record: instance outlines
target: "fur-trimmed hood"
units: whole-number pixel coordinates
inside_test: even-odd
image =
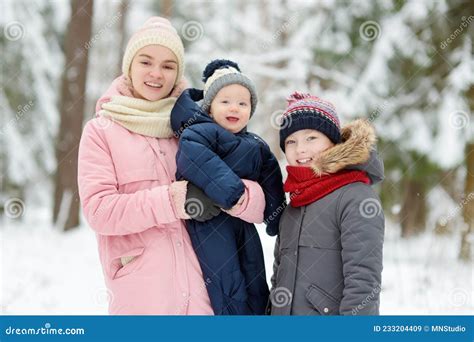
[[[321,153],[318,159],[312,164],[312,168],[316,175],[328,174],[335,173],[344,169],[353,169],[365,171],[371,179],[372,184],[380,182],[384,177],[384,172],[383,161],[380,159],[376,150],[376,144],[377,140],[374,128],[366,119],[358,119],[342,127],[341,132],[342,142],[332,147]]]

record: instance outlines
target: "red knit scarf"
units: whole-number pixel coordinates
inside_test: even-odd
[[[318,177],[310,167],[292,166],[287,166],[288,177],[284,185],[284,192],[290,192],[290,204],[294,207],[298,207],[307,205],[348,184],[356,182],[362,182],[366,184],[370,184],[370,180],[365,171],[347,170],[342,170],[333,174],[329,174]]]

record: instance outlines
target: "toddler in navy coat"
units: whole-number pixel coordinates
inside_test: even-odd
[[[212,306],[216,315],[259,315],[264,314],[269,292],[266,280],[262,246],[254,224],[230,215],[226,211],[237,207],[244,198],[245,186],[241,179],[246,179],[258,182],[263,191],[265,199],[264,220],[267,226],[267,233],[272,236],[277,235],[280,216],[286,204],[282,183],[282,175],[278,162],[267,144],[258,136],[247,131],[246,126],[256,108],[257,96],[254,84],[240,69],[236,63],[226,60],[215,60],[206,67],[203,76],[205,84],[204,90],[186,89],[178,99],[171,113],[171,123],[173,131],[180,137],[177,159],[177,172],[176,179],[185,179],[203,191],[216,207],[222,208],[218,215],[204,222],[196,219],[187,220],[186,225],[201,266]],[[194,204],[198,212],[205,203],[192,203],[188,195],[189,208]],[[202,106],[197,104],[202,99]]]

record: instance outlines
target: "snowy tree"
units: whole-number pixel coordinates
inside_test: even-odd
[[[63,56],[61,50],[63,28],[69,9],[61,4],[48,1],[11,1],[5,0],[0,3],[0,19],[0,48],[2,57],[1,70],[0,101],[1,122],[0,133],[0,194],[0,206],[10,203],[19,203],[23,210],[25,205],[49,205],[50,196],[45,194],[52,192],[43,179],[51,179],[55,166],[53,141],[58,129],[58,110],[56,106],[58,98],[58,87]]]

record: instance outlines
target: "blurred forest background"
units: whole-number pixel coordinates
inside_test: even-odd
[[[152,15],[168,16],[185,43],[186,76],[192,86],[202,88],[201,73],[208,62],[215,58],[229,58],[238,62],[242,70],[257,83],[260,103],[248,129],[264,137],[280,160],[283,170],[285,162],[278,145],[278,122],[286,103],[285,98],[294,91],[310,92],[334,103],[343,124],[360,117],[368,118],[375,126],[379,139],[378,150],[385,163],[386,179],[378,189],[388,223],[386,253],[399,259],[412,248],[414,254],[425,251],[418,261],[425,266],[433,259],[452,256],[435,277],[459,264],[463,285],[455,285],[450,301],[454,305],[472,308],[472,258],[474,246],[474,2],[469,0],[292,1],[286,0],[142,1],[68,0],[0,0],[0,54],[1,58],[0,101],[0,216],[3,258],[17,257],[16,250],[36,225],[55,232],[55,241],[61,244],[61,235],[73,234],[86,224],[81,216],[77,185],[77,153],[82,127],[94,114],[95,102],[119,74],[123,51],[130,34]],[[7,301],[13,301],[13,284],[6,287]],[[436,257],[426,251],[437,247],[438,241],[443,241]],[[14,233],[27,228],[28,233],[14,239]],[[419,287],[431,286],[440,279],[434,278]],[[397,279],[394,272],[383,279]]]

